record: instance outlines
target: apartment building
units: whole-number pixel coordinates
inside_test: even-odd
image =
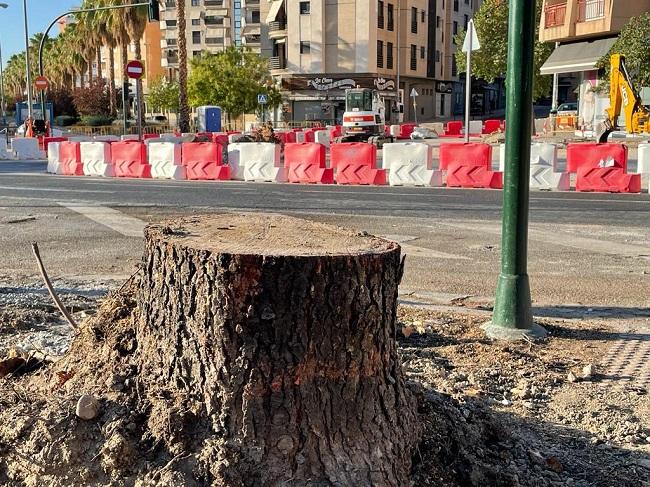
[[[179,0],[186,2],[186,41],[189,58],[197,56],[205,51],[214,53],[223,50],[230,45],[241,46],[247,46],[260,53],[261,38],[260,5],[268,0]],[[176,0],[166,0],[161,7],[161,16],[160,27],[163,33],[161,42],[162,52],[162,65],[166,70],[169,77],[175,77],[178,66],[178,36],[176,6]]]
[[[344,89],[357,86],[376,88],[381,92],[394,121],[398,118],[396,110],[399,101],[404,102],[404,120],[430,120],[451,115],[455,90],[463,90],[455,68],[453,35],[463,29],[481,2],[471,0],[272,0],[263,14],[261,52],[270,58],[271,73],[280,83],[287,102],[283,108],[285,118],[296,120],[340,119],[344,110]],[[415,105],[409,96],[414,88],[418,94]]]
[[[556,48],[540,70],[542,74],[557,75],[557,97],[560,102],[574,100],[574,91],[577,91],[577,97],[580,123],[585,130],[591,130],[599,120],[608,103],[607,97],[595,95],[592,89],[598,85],[599,79],[596,64],[600,58],[608,53],[615,42],[621,30],[631,17],[650,11],[650,0],[545,0],[543,6],[539,34],[540,41],[556,43]]]

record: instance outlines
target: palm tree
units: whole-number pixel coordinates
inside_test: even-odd
[[[186,31],[185,0],[176,0],[177,10],[178,45],[179,59],[179,119],[178,124],[180,132],[190,132],[190,115],[187,92],[187,67],[188,69],[187,58]]]

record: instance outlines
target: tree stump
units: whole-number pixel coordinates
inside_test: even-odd
[[[147,358],[142,373],[195,400],[199,405],[194,417],[203,432],[201,442],[213,485],[273,486],[277,485],[408,486],[411,455],[420,435],[414,398],[404,384],[395,342],[397,292],[402,270],[399,244],[330,226],[277,215],[218,215],[147,226],[145,232],[144,273],[138,296],[137,339],[140,356]]]

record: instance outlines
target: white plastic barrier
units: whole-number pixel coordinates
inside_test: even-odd
[[[530,161],[531,165],[536,164],[550,166],[556,171],[558,166],[557,147],[555,144],[545,143],[531,143]],[[499,171],[504,173],[505,165],[505,144],[500,144],[499,151]]]
[[[296,143],[304,143],[305,141],[305,133],[303,132],[296,132]]]
[[[239,165],[243,167],[243,177],[245,181],[282,182],[287,182],[287,173],[281,161],[280,145],[269,143],[239,143]]]
[[[98,135],[100,136],[96,136],[93,138],[95,141],[106,142],[113,142],[120,141],[120,137],[113,135]]]
[[[646,174],[650,175],[650,143],[642,143],[638,145],[638,154],[637,173],[642,174]]]
[[[328,130],[319,130],[314,133],[315,141],[316,142],[321,144],[328,148],[330,147],[330,131]]]
[[[60,161],[60,148],[61,142],[53,142],[48,144],[48,148],[47,155],[48,157],[47,172],[53,174],[62,174],[62,171]]]
[[[145,144],[155,143],[160,142],[170,142],[180,144],[183,142],[183,138],[177,136],[173,134],[164,134],[159,137],[160,138],[155,138],[144,140]]]
[[[570,175],[565,172],[558,172],[557,145],[546,143],[531,143],[530,162],[530,188],[541,190],[553,190],[568,191],[570,188]],[[504,173],[505,167],[505,145],[500,143],[499,158],[499,171]]]
[[[84,174],[91,176],[114,177],[114,168],[111,162],[111,146],[109,142],[101,141],[95,141],[93,142],[80,142],[80,149],[81,161],[84,167]]]
[[[13,153],[8,149],[7,144],[6,137],[5,139],[4,135],[0,134],[0,160],[5,159],[13,159],[14,157]]]
[[[11,148],[17,159],[21,160],[40,159],[46,158],[44,152],[39,149],[38,138],[15,138],[11,140]]]
[[[236,142],[234,143],[229,143],[227,147],[228,160],[228,164],[230,167],[231,180],[244,180],[244,168],[241,162],[240,153],[241,155],[241,147],[247,143],[243,143]]]
[[[148,145],[148,162],[151,167],[151,174],[153,178],[161,178],[179,180],[186,179],[186,171],[184,166],[182,166],[181,155],[181,145],[173,142],[157,142]]]
[[[390,128],[390,135],[394,137],[399,137],[401,134],[401,129],[400,125],[391,125]]]
[[[392,186],[411,185],[420,186],[443,186],[443,175],[442,171],[432,169],[432,147],[426,143],[408,142],[402,142],[400,143],[394,143],[384,144],[383,149],[383,158],[382,167],[389,170],[389,184]]]
[[[444,123],[439,122],[435,122],[431,124],[431,130],[438,134],[439,135],[441,135],[445,133],[444,127]]]
[[[481,134],[483,129],[483,122],[479,120],[470,120],[470,126],[469,124],[470,130],[470,135]]]
[[[135,141],[139,140],[139,136],[135,134],[131,134],[127,135],[122,135],[121,138],[122,141]]]
[[[86,142],[93,141],[93,138],[88,136],[70,136],[66,139],[70,142]]]

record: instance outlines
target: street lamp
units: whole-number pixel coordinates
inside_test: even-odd
[[[27,6],[27,0],[23,0],[24,27],[25,41],[25,48],[26,70],[27,83],[28,113],[28,117],[33,121],[33,107],[32,92],[31,69],[29,51],[29,34],[28,29]]]
[[[6,121],[6,108],[5,104],[4,83],[3,67],[1,45],[0,48],[0,110],[2,118],[3,125]],[[6,9],[9,5],[5,3],[0,3],[0,8]]]

